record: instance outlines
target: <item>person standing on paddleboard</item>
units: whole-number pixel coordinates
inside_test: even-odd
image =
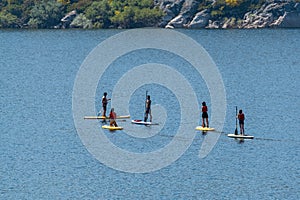
[[[114,113],[114,108],[111,108],[111,110],[109,116],[110,122],[110,126],[118,127],[117,123],[116,122],[116,118],[117,116],[115,112]]]
[[[106,118],[106,113],[108,101],[112,99],[108,99],[107,96],[107,92],[104,92],[102,99],[102,105],[103,111],[102,116]]]
[[[209,127],[208,116],[208,112],[207,114],[208,110],[208,109],[206,105],[206,102],[202,102],[202,127]],[[206,125],[205,123],[206,121]]]
[[[245,116],[242,110],[239,110],[239,113],[237,117],[239,121],[240,130],[240,134],[243,135],[244,135],[244,124]]]
[[[145,111],[144,122],[146,122],[148,118],[148,115],[150,115],[150,122],[152,122],[151,106],[151,102],[150,95],[147,95],[146,101],[145,104]]]

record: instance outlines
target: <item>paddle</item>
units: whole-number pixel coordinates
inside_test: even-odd
[[[146,89],[146,93],[145,106],[144,119],[145,122],[147,117],[148,118],[147,114],[146,113],[147,107],[146,109],[146,104],[148,92]]]
[[[236,108],[236,116],[235,114],[236,118],[235,116],[236,120],[236,126],[235,133],[233,134],[237,135],[238,134],[237,125],[237,105]]]
[[[146,96],[145,100],[147,100],[148,91],[146,89],[146,95],[145,98]],[[146,109],[146,105],[145,103],[145,107]]]

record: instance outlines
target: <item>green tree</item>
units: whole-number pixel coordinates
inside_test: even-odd
[[[52,0],[53,1],[43,1],[35,5],[32,9],[30,13],[30,19],[28,25],[33,28],[52,28],[60,23],[60,20],[63,16],[63,8],[62,4]]]
[[[69,5],[67,7],[67,12],[69,12],[73,10],[77,10],[78,13],[82,13],[92,4],[93,0],[71,0]]]
[[[162,11],[161,11],[157,8],[152,9],[148,8],[141,8],[143,9],[139,9],[134,19],[135,22],[138,27],[150,26],[154,26],[163,16],[164,15]]]
[[[17,16],[13,15],[10,13],[6,11],[2,11],[1,13],[0,11],[0,28],[15,28],[17,25],[17,18],[18,20]]]
[[[111,20],[114,26],[114,27],[129,28],[139,27],[152,26],[156,24],[161,18],[163,16],[163,12],[157,8],[154,7],[154,4],[152,0],[134,0],[120,1],[122,2],[115,0],[113,0],[111,4],[113,5],[114,11],[114,16],[111,17]]]
[[[93,2],[85,11],[85,16],[92,21],[93,24],[95,28],[108,28],[111,24],[110,17],[112,16],[112,12],[109,4],[107,0],[102,0],[104,1],[97,2]]]
[[[71,27],[76,28],[83,28],[85,29],[92,28],[92,25],[91,20],[87,19],[85,15],[82,13],[77,16],[76,17],[72,22],[70,25]]]
[[[6,11],[12,14],[13,15],[18,16],[16,17],[21,18],[23,12],[22,7],[21,5],[15,4],[9,4],[5,7],[5,11]]]
[[[131,7],[126,6],[122,12],[116,12],[114,16],[112,18],[111,16],[111,21],[112,21],[115,27],[130,28],[132,27],[130,26],[133,22],[134,12],[133,8]]]

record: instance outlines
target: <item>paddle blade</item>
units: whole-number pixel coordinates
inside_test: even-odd
[[[237,135],[238,133],[238,131],[236,127],[234,134]]]

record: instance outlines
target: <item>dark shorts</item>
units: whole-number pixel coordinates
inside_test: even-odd
[[[239,120],[239,124],[244,124],[244,120]]]
[[[202,114],[202,118],[208,118],[208,113],[207,112],[203,112]]]

